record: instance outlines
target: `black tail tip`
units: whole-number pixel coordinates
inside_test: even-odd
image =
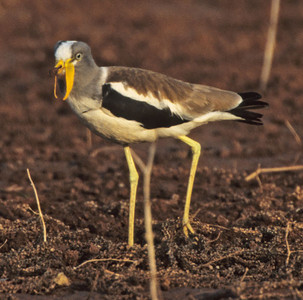
[[[269,106],[268,102],[258,100],[262,98],[262,97],[259,93],[255,92],[245,92],[243,93],[238,93],[241,97],[243,100],[238,107],[239,109],[240,107],[247,110],[248,109],[260,109]]]
[[[238,93],[243,99],[244,100],[258,100],[262,98],[262,95],[256,92],[241,92],[243,93]]]
[[[239,122],[243,122],[248,124],[257,125],[263,125],[263,123],[261,119],[263,115],[262,114],[251,111],[250,110],[262,109],[268,106],[268,103],[260,100],[262,97],[259,93],[255,92],[245,92],[243,93],[238,93],[241,97],[243,100],[237,107],[229,111],[229,112],[238,117],[242,118],[242,120],[238,120]]]

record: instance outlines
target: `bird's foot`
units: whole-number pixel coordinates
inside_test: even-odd
[[[190,231],[190,233],[194,234],[195,232],[190,223],[189,220],[185,220],[183,219],[182,223],[183,227],[183,231],[186,237],[188,237],[188,231]]]

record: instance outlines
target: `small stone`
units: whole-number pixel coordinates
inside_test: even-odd
[[[63,272],[60,272],[54,280],[55,283],[60,286],[70,286],[70,281],[67,277]]]

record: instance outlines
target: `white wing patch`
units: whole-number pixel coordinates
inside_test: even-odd
[[[71,46],[77,41],[65,41],[58,47],[55,53],[55,57],[57,61],[62,59],[64,61],[72,57],[72,51]]]
[[[101,75],[100,82],[102,86],[105,82],[108,76],[108,67],[100,67],[101,71]]]
[[[152,93],[150,91],[147,95],[139,94],[134,88],[128,87],[122,82],[109,82],[109,85],[110,83],[112,89],[113,89],[122,95],[126,97],[128,97],[138,101],[146,102],[146,103],[155,107],[158,109],[162,110],[166,108],[169,108],[172,113],[181,117],[182,118],[185,116],[184,112],[181,105],[173,103],[169,99],[161,98],[161,94],[159,92],[159,95],[160,99],[154,97]]]

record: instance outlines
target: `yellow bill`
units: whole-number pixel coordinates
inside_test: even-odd
[[[74,79],[74,72],[75,74],[74,66],[72,62],[74,60],[70,59],[69,59],[64,62],[63,60],[59,60],[57,63],[54,68],[55,72],[55,74],[54,95],[56,99],[58,98],[56,90],[57,90],[57,77],[59,76],[63,76],[65,73],[65,95],[62,100],[66,100],[70,93],[73,87]]]

